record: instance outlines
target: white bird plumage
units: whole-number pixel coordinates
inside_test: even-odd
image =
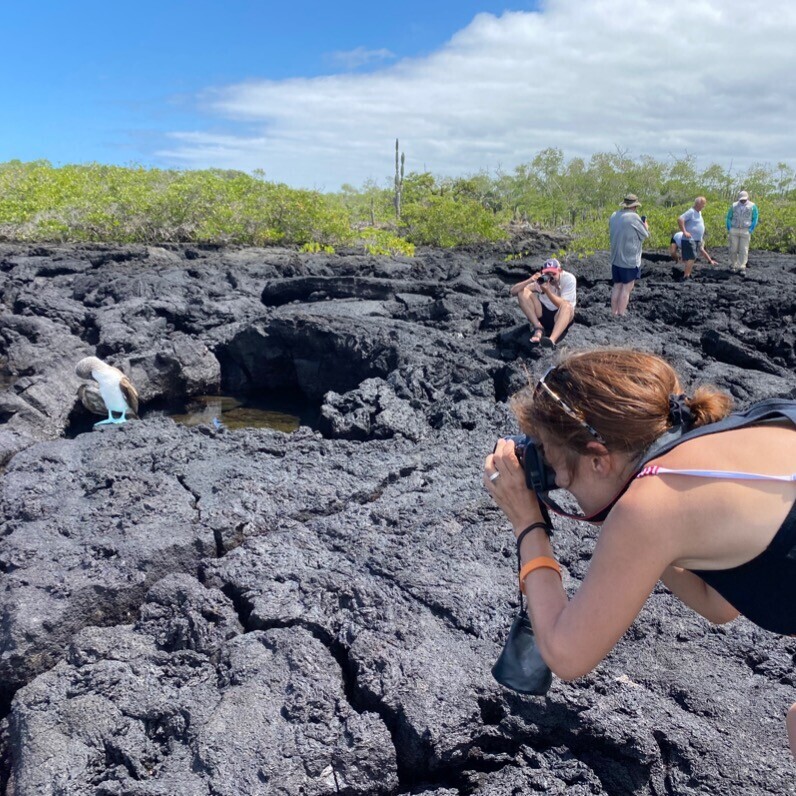
[[[99,391],[108,413],[108,418],[94,425],[102,425],[110,423],[116,424],[125,423],[127,414],[137,417],[138,405],[138,394],[135,388],[124,373],[120,370],[105,363],[97,357],[91,356],[83,359],[76,365],[75,372],[78,377],[85,379],[94,379],[99,387]],[[95,410],[96,402],[87,401],[83,393],[79,393],[84,403],[91,411]],[[118,419],[114,413],[122,415]]]

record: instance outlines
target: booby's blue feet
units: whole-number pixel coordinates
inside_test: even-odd
[[[98,426],[109,424],[121,424],[126,422],[126,412],[122,412],[120,418],[114,418],[113,412],[109,412],[109,415],[107,419],[98,422],[94,424],[95,429]]]

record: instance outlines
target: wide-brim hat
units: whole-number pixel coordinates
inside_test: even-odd
[[[738,195],[738,200],[748,200],[749,196],[748,192],[744,191],[741,191]]]
[[[639,201],[637,196],[632,194],[627,194],[624,198],[620,206],[624,208],[629,209],[642,206],[640,201]]]

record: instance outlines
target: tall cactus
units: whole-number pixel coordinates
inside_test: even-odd
[[[400,220],[401,216],[401,209],[404,173],[405,154],[401,151],[399,159],[399,139],[396,138],[395,145],[395,173],[394,184],[395,188],[394,195],[394,203],[396,218]]]

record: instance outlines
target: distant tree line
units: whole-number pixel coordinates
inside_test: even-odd
[[[692,156],[661,161],[650,157],[632,158],[620,152],[567,160],[560,149],[546,149],[509,173],[484,171],[453,178],[412,171],[404,173],[401,155],[399,198],[396,179],[345,186],[335,193],[301,190],[266,180],[264,173],[217,170],[170,170],[90,164],[55,167],[45,161],[0,163],[0,239],[27,241],[68,241],[138,243],[177,242],[297,245],[308,251],[329,251],[341,246],[360,245],[377,254],[412,254],[416,245],[452,247],[500,241],[507,238],[512,224],[530,224],[547,228],[567,227],[573,236],[573,250],[580,252],[607,248],[607,218],[629,191],[640,196],[652,230],[650,247],[664,248],[676,226],[676,217],[699,195],[707,196],[706,223],[709,237],[715,245],[723,241],[725,211],[741,187],[749,192],[760,209],[761,221],[754,238],[755,247],[796,253],[796,174],[787,164],[758,164],[738,174],[715,163],[701,170]]]

